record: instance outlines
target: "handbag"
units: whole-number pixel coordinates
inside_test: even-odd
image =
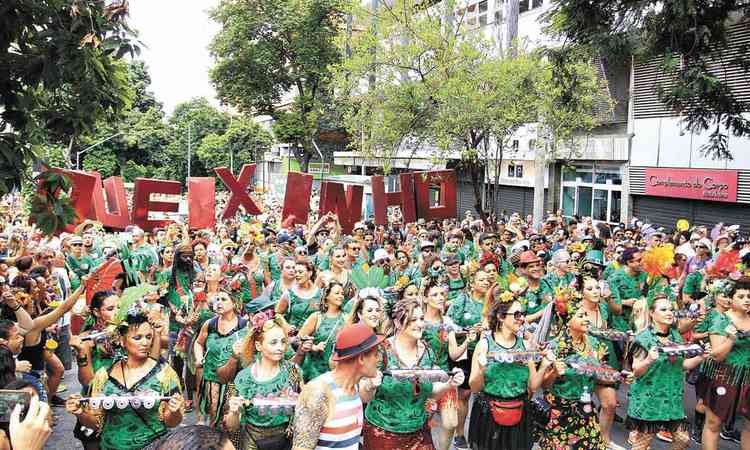
[[[520,422],[523,415],[524,402],[521,400],[499,401],[492,400],[489,402],[493,418],[496,424],[502,426],[515,426]]]
[[[551,406],[545,398],[541,397],[534,397],[530,403],[530,410],[531,418],[535,426],[539,429],[543,429],[547,427],[551,417]]]

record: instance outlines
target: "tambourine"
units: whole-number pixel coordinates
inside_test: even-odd
[[[612,384],[623,381],[624,377],[622,373],[606,365],[593,363],[582,359],[580,360],[571,360],[566,362],[567,365],[577,373],[586,376],[592,377],[599,382],[608,383]]]
[[[544,358],[544,354],[539,351],[500,351],[498,352],[489,352],[487,357],[497,362],[506,363],[525,363],[530,361],[539,362]]]
[[[704,347],[699,344],[672,344],[668,345],[655,347],[659,353],[663,353],[668,356],[671,357],[681,356],[687,358],[691,358],[696,356],[703,355],[706,351]]]
[[[110,410],[116,407],[118,409],[125,409],[129,407],[136,409],[144,408],[149,409],[153,408],[162,401],[169,401],[172,397],[162,396],[141,395],[131,396],[114,396],[84,397],[79,400],[88,404],[93,409],[101,409]]]
[[[260,416],[264,416],[268,415],[273,416],[283,415],[287,416],[292,414],[299,398],[299,394],[294,392],[288,392],[282,395],[257,396],[245,403],[249,403],[256,407]]]
[[[444,370],[438,368],[426,369],[390,369],[383,372],[384,375],[390,376],[399,381],[418,381],[441,382],[447,382],[450,378],[451,375]]]
[[[589,330],[588,334],[595,337],[611,341],[623,342],[627,342],[633,339],[634,335],[631,331],[625,332],[615,330],[607,329],[601,329],[593,328]]]

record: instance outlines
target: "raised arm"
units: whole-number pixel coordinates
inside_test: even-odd
[[[85,287],[88,276],[82,277],[80,286],[70,295],[67,300],[51,312],[33,319],[33,325],[30,332],[43,330],[55,323],[66,313],[71,310],[80,297],[85,291]]]

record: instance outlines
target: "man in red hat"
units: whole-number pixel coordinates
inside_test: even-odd
[[[527,321],[532,322],[537,320],[543,315],[544,307],[549,300],[545,298],[545,293],[548,293],[544,283],[542,279],[545,275],[544,264],[541,258],[532,251],[528,250],[523,252],[520,256],[518,264],[518,272],[528,281],[528,288],[526,291],[525,296],[528,302],[527,307]]]
[[[295,410],[293,450],[322,450],[331,449],[358,450],[363,423],[363,408],[358,385],[363,378],[371,378],[372,383],[378,384],[382,376],[378,372],[377,365],[379,360],[377,348],[385,338],[374,333],[370,327],[362,323],[344,327],[338,334],[332,359],[336,362],[335,368],[311,381],[303,388]]]

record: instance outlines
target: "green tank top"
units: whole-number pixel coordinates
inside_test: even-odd
[[[435,357],[435,365],[447,371],[449,370],[449,359],[448,338],[447,340],[448,333],[443,328],[443,324],[424,321],[423,339],[431,347]]]
[[[507,399],[518,397],[527,393],[528,389],[529,370],[526,363],[504,363],[488,358],[488,364],[484,375],[485,381],[483,391],[490,395]],[[525,347],[522,339],[516,338],[515,344],[510,348],[506,348],[500,345],[495,341],[493,336],[487,336],[486,340],[488,344],[488,352],[517,351],[525,351]]]
[[[682,357],[669,357],[660,352],[658,359],[630,386],[628,394],[628,416],[639,420],[656,421],[664,421],[681,420],[685,418],[683,399],[685,381]],[[634,346],[644,352],[648,352],[652,348],[661,344],[651,327],[636,335]],[[683,343],[682,338],[676,330],[671,329],[669,339],[675,343]]]
[[[267,258],[271,279],[274,281],[279,281],[281,277],[281,267],[279,264],[275,255],[269,255]]]
[[[239,395],[246,400],[250,400],[258,396],[280,395],[291,389],[295,392],[299,392],[300,388],[299,377],[299,368],[289,361],[284,360],[280,361],[279,373],[270,380],[258,381],[252,375],[253,364],[241,370],[237,375],[234,381],[235,386]],[[243,408],[240,421],[241,425],[250,425],[263,428],[272,428],[286,425],[290,421],[292,414],[287,415],[282,412],[274,415],[270,414],[260,415],[257,407],[250,404]]]
[[[246,321],[239,317],[238,324],[235,328],[225,335],[220,334],[218,327],[218,322],[219,318],[215,317],[208,322],[208,336],[206,342],[205,354],[203,368],[203,378],[208,381],[215,382],[219,382],[216,370],[225,364],[228,360],[232,353],[232,349],[235,342],[243,338],[247,332]]]
[[[317,330],[315,332],[313,341],[316,345],[326,341],[326,346],[323,352],[309,352],[305,354],[305,358],[302,364],[302,370],[304,381],[307,382],[330,370],[329,362],[335,343],[337,331],[343,326],[344,321],[344,317],[343,313],[339,313],[336,317],[328,317],[325,313],[321,313]]]
[[[578,373],[568,365],[575,359],[580,359],[591,364],[600,363],[596,353],[601,345],[597,339],[587,335],[589,350],[588,354],[583,355],[573,352],[562,359],[567,364],[567,369],[562,377],[557,377],[549,391],[556,396],[567,400],[574,401],[579,400],[586,387],[589,393],[594,393],[595,381],[593,376]],[[551,346],[556,355],[559,357],[563,346],[568,345],[567,341],[564,345],[558,338],[551,341]]]
[[[310,315],[319,309],[320,296],[321,294],[320,290],[316,288],[315,293],[309,298],[303,298],[297,295],[292,288],[288,290],[288,294],[289,304],[287,308],[286,318],[289,324],[295,327],[299,330]]]
[[[734,367],[746,369],[750,368],[750,337],[743,337],[736,340],[732,347],[732,349],[725,359],[724,362]],[[719,314],[712,323],[709,329],[709,333],[727,337],[726,327],[732,323],[729,317],[725,314]]]
[[[425,425],[429,416],[424,404],[433,391],[433,384],[429,382],[419,382],[416,386],[408,381],[399,381],[389,376],[384,376],[382,383],[378,388],[374,397],[367,405],[365,412],[365,417],[368,422],[384,430],[394,433],[412,433],[422,429]],[[392,351],[393,339],[391,339],[386,353],[387,357],[387,365],[389,369],[403,368]],[[432,368],[435,363],[428,345],[417,366],[423,368]],[[381,362],[381,370],[386,369]]]

